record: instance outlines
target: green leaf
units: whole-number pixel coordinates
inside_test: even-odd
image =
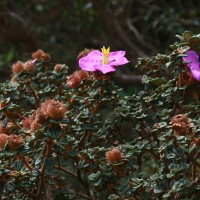
[[[78,168],[81,169],[83,169],[89,166],[90,166],[90,164],[85,162],[84,159],[82,162],[81,160],[78,164]]]
[[[14,168],[18,171],[20,171],[22,168],[24,164],[22,160],[16,160],[13,164]]]
[[[151,193],[149,192],[142,192],[141,195],[141,200],[151,200]]]
[[[168,199],[166,198],[171,197],[171,193],[167,192],[169,193],[164,194],[163,197],[164,199]]]
[[[33,177],[37,177],[41,174],[40,173],[39,169],[34,168],[32,172],[31,173]]]
[[[52,127],[47,129],[47,133],[46,136],[50,137],[54,139],[59,140],[62,132],[62,130],[60,126],[53,125]]]
[[[16,188],[16,184],[13,182],[8,182],[7,184],[6,182],[5,189],[9,192],[13,192]]]
[[[175,35],[178,39],[182,41],[183,39],[184,38],[179,35]]]
[[[159,187],[155,187],[154,189],[154,193],[157,194],[162,193],[164,191],[163,188]]]
[[[150,83],[155,86],[159,86],[166,83],[166,82],[165,78],[153,78],[155,79],[151,79]]]
[[[182,34],[183,40],[187,41],[189,38],[193,36],[193,33],[190,31],[186,31]]]

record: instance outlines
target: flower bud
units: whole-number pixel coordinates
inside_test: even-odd
[[[59,120],[64,118],[66,110],[65,105],[61,102],[51,99],[49,100],[47,100],[41,104],[41,111],[45,113],[50,119]]]
[[[12,133],[11,126],[12,128],[12,123],[8,122],[6,127],[2,127],[2,123],[1,121],[0,129],[0,133],[5,133],[3,134],[10,135]]]
[[[73,74],[69,76],[68,77],[66,83],[69,88],[74,88],[74,89],[78,87],[80,83],[80,81],[79,77],[77,77]]]
[[[32,115],[29,116],[29,118],[24,118],[22,121],[23,128],[24,126],[26,129],[30,129],[30,127],[34,120],[35,120],[36,112],[33,112]]]
[[[31,133],[32,131],[33,133],[37,131],[41,126],[41,124],[36,121],[38,120],[34,120],[31,124],[30,129],[31,129]]]
[[[59,73],[63,68],[64,67],[60,64],[56,64],[54,67],[54,71],[57,73]]]
[[[75,71],[74,75],[78,77],[79,77],[80,81],[82,81],[84,79],[88,78],[89,76],[88,72],[83,70],[79,70]]]
[[[22,122],[23,127],[27,129],[30,129],[30,124],[29,119],[23,119]]]
[[[22,136],[21,135],[17,135],[11,134],[13,135],[10,135],[8,139],[9,143],[8,143],[10,150],[14,151],[15,150],[24,144],[24,140]]]
[[[24,63],[20,61],[16,61],[18,62],[12,65],[12,72],[15,74],[17,74],[23,71],[24,69]]]
[[[171,119],[172,128],[174,132],[175,136],[187,135],[191,135],[190,136],[194,134],[192,128],[192,127],[187,116],[188,115],[183,114],[179,114],[175,116]]]
[[[87,72],[83,70],[79,70],[77,71],[76,71],[71,75],[68,77],[67,82],[66,82],[68,87],[70,88],[74,88],[74,89],[78,87],[83,79],[88,78],[89,75],[88,72]]]
[[[4,148],[7,143],[8,137],[9,136],[3,133],[0,133],[0,151],[4,149]]]
[[[121,153],[120,149],[116,148],[115,148],[111,150],[106,152],[106,159],[108,163],[119,162],[123,159],[122,153]]]
[[[32,54],[32,58],[35,59],[43,61],[49,61],[51,59],[50,55],[44,52],[43,50],[39,49],[37,51]]]
[[[45,122],[47,118],[47,115],[40,109],[42,108],[38,108],[36,112],[35,120],[39,123],[41,123],[41,124]]]
[[[33,62],[30,60],[29,60],[25,63],[24,64],[24,70],[26,70],[31,73],[34,74],[36,71],[36,67],[35,62]]]

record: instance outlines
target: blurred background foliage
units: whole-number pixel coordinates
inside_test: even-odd
[[[173,43],[176,39],[173,35],[180,34],[187,29],[195,33],[200,32],[200,0],[147,0],[143,1],[139,0],[41,0],[22,0],[18,1],[14,0],[0,0],[0,6],[0,81],[7,79],[10,75],[10,66],[17,60],[26,60],[31,53],[39,48],[51,54],[55,63],[65,63],[70,67],[71,73],[78,67],[76,58],[78,53],[85,48],[99,48],[103,46],[111,46],[111,51],[121,49],[127,51],[127,57],[131,62],[128,67],[122,67],[117,80],[121,85],[141,84],[141,76],[134,76],[139,73],[130,69],[136,62],[138,57],[149,56],[168,51],[168,46]]]

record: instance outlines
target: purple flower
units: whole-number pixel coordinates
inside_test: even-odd
[[[183,57],[183,61],[186,62],[187,62],[187,66],[189,67],[191,72],[195,79],[198,79],[196,80],[200,81],[200,69],[199,56],[196,51],[190,50],[185,53],[188,56]]]
[[[125,64],[129,62],[124,56],[125,56],[125,51],[120,51],[110,52],[110,48],[107,48],[103,47],[101,52],[97,50],[95,50],[89,53],[87,56],[83,57],[79,60],[79,66],[80,66],[82,70],[94,72],[95,71],[100,71],[104,74],[116,71],[116,68],[117,66]]]

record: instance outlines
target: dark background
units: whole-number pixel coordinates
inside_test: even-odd
[[[151,56],[160,53],[166,53],[170,50],[168,46],[178,39],[174,35],[180,34],[187,29],[195,33],[200,32],[200,1],[198,0],[104,0],[16,0],[0,0],[0,81],[10,78],[10,67],[18,60],[27,60],[30,56],[32,52],[40,48],[49,53],[52,57],[54,63],[64,63],[70,66],[71,73],[78,67],[76,58],[78,53],[85,48],[96,48],[100,49],[103,46],[111,46],[111,51],[118,50],[126,50],[128,59],[131,61],[128,67],[122,67],[118,73],[119,79],[116,80],[123,85],[140,83],[140,76],[135,76],[138,72],[132,69],[138,57]]]

